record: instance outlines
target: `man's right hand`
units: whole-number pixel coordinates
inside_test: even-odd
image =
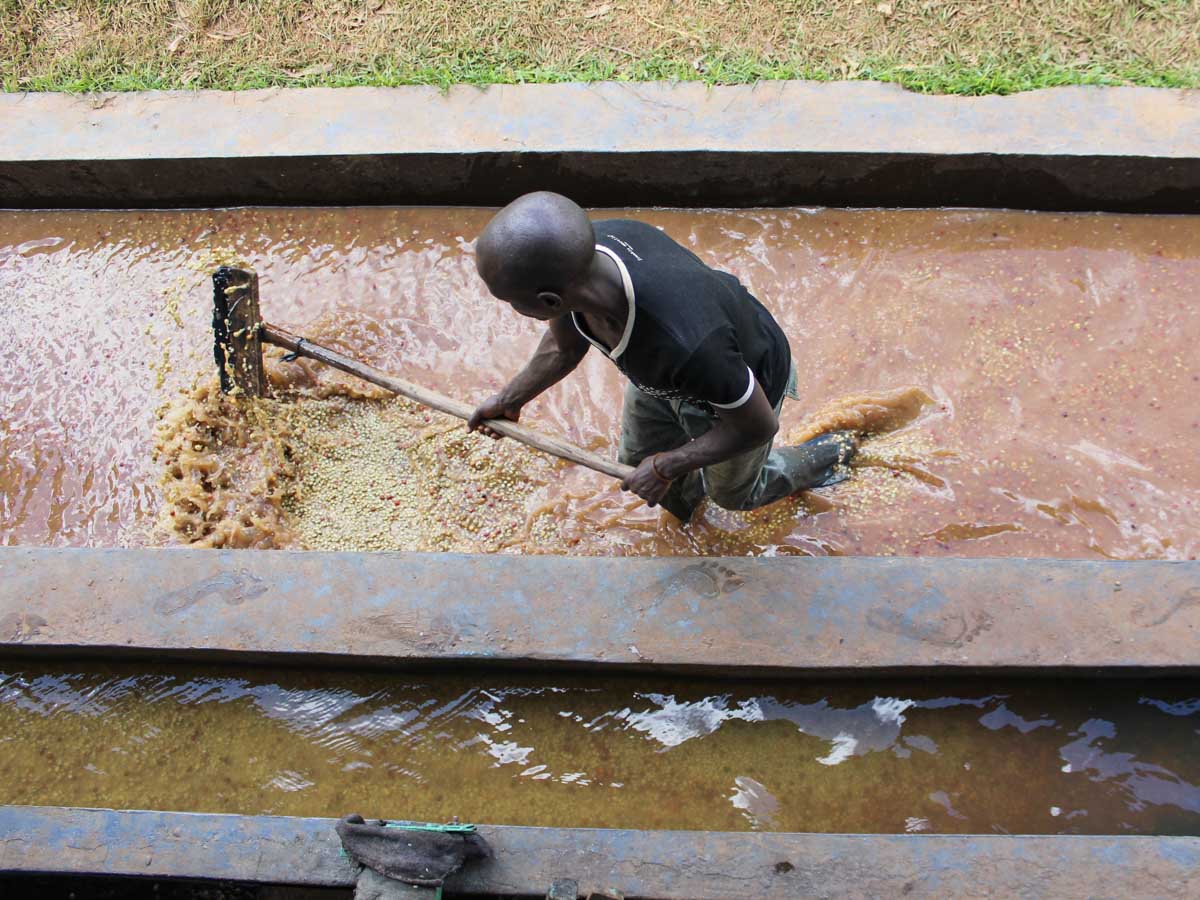
[[[495,394],[478,406],[469,419],[467,425],[469,431],[477,431],[494,439],[500,439],[503,435],[485,424],[486,420],[503,418],[514,422],[518,422],[521,411],[521,406],[512,404],[505,401],[501,394]]]

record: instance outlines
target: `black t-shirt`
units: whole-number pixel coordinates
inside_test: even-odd
[[[611,256],[621,268],[629,309],[622,340],[611,351],[590,335],[581,317],[573,314],[573,322],[581,334],[608,356],[637,387],[650,395],[671,400],[686,400],[710,412],[724,408],[736,408],[749,400],[756,378],[773,408],[782,400],[790,373],[791,355],[786,337],[766,308],[745,289],[734,275],[713,269],[653,225],[631,220],[613,219],[593,222],[598,250]]]

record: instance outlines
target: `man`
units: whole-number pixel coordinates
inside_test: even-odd
[[[798,447],[771,449],[784,395],[795,397],[795,377],[787,338],[767,310],[730,274],[714,270],[653,226],[623,218],[590,222],[584,210],[562,195],[541,191],[518,198],[493,217],[476,244],[476,268],[492,294],[522,315],[548,322],[548,328],[530,362],[504,389],[478,406],[467,427],[498,438],[486,421],[502,417],[516,422],[524,405],[573,371],[593,345],[614,362],[631,383],[626,387],[618,459],[636,470],[621,485],[653,506],[659,503],[686,524],[704,496],[725,509],[753,510],[801,490],[837,482],[858,445],[850,432],[827,433]]]

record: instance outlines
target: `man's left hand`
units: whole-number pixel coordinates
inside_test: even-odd
[[[655,471],[653,465],[653,456],[645,458],[630,476],[621,483],[622,490],[633,492],[646,501],[648,506],[653,507],[660,503],[670,487],[671,482],[663,479]]]

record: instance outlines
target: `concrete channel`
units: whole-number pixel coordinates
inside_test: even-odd
[[[213,660],[298,665],[437,667],[461,665],[704,673],[719,676],[989,673],[1180,675],[1196,673],[1200,609],[1200,563],[1146,561],[1129,563],[1006,559],[823,558],[625,559],[447,554],[325,553],[307,551],[123,550],[3,548],[0,553],[0,651],[6,654]]]
[[[0,207],[116,208],[245,205],[461,204],[497,205],[531,189],[557,189],[591,206],[961,206],[1180,213],[1200,210],[1200,99],[1195,92],[1154,89],[1073,87],[983,98],[920,96],[882,84],[782,82],[710,88],[700,84],[607,84],[385,89],[365,88],[89,95],[7,94],[0,101]]]
[[[881,84],[793,84],[710,88],[697,85],[596,85],[280,91],[0,96],[0,206],[11,208],[201,207],[226,205],[499,204],[531,188],[558,189],[589,205],[755,206],[759,205],[966,206],[1193,214],[1200,211],[1200,92],[1069,87],[1004,98],[919,97]],[[479,665],[785,675],[988,673],[1194,675],[1200,658],[1200,563],[885,559],[609,559],[5,548],[0,551],[0,652],[8,656],[209,659],[248,664],[403,666]],[[1192,837],[1081,837],[741,834],[484,827],[498,857],[448,884],[455,894],[535,894],[561,876],[630,896],[695,898],[823,895],[1134,895],[1195,896],[1200,842]],[[5,806],[0,809],[0,873],[134,876],[349,888],[357,874],[338,850],[331,820]]]
[[[872,896],[1145,896],[1148,889],[1156,896],[1193,896],[1200,887],[1200,838],[1017,836],[994,835],[940,836],[819,835],[480,827],[481,831],[496,856],[447,879],[446,890],[455,896],[542,895],[555,880],[576,880],[582,894],[616,890],[626,897],[663,897],[717,900],[730,898]],[[356,867],[341,853],[333,820],[35,807],[0,807],[0,872],[213,879],[246,883],[351,888],[357,877]]]

